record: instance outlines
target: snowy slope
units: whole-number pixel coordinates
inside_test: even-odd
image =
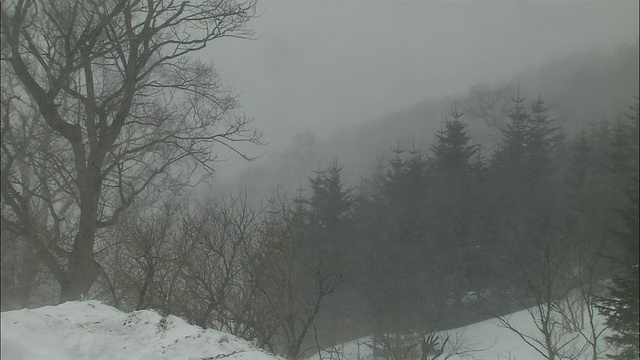
[[[513,360],[544,360],[544,357],[529,346],[514,332],[500,325],[498,319],[490,319],[461,328],[439,332],[441,339],[449,336],[448,346],[444,348],[444,353],[439,359],[457,360],[470,359]],[[331,359],[350,360],[370,360],[374,359],[371,347],[372,341],[371,337],[364,337],[332,348],[311,356],[309,360]],[[510,324],[526,335],[541,338],[539,333],[528,311],[524,310],[505,316]],[[608,346],[603,338],[610,333],[604,328],[602,317],[597,316],[595,320],[595,327],[599,330],[604,330],[600,336],[598,342],[600,351],[608,351]],[[588,348],[578,359],[585,360],[592,358]],[[575,348],[579,348],[585,344],[582,338],[578,336],[575,343]],[[570,337],[577,336],[577,333],[571,333]]]
[[[1,342],[0,359],[5,360],[39,359],[58,360],[92,359],[97,360],[118,360],[133,359],[137,360],[226,359],[238,360],[242,359],[273,360],[278,358],[267,354],[245,341],[219,331],[203,329],[190,325],[180,318],[173,316],[164,317],[153,311],[140,311],[125,313],[96,301],[69,302],[56,306],[51,306],[34,309],[26,309],[1,313]]]

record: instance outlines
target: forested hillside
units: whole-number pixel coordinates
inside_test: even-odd
[[[550,112],[565,132],[573,134],[595,122],[614,116],[628,104],[629,94],[635,94],[640,85],[638,68],[639,58],[637,43],[614,49],[596,49],[575,54],[567,58],[561,58],[517,74],[504,74],[504,80],[493,84],[477,84],[459,93],[436,100],[427,100],[409,109],[400,110],[391,114],[380,114],[379,118],[351,127],[346,126],[331,136],[320,138],[311,133],[299,134],[293,138],[287,150],[268,153],[255,163],[250,165],[232,180],[233,186],[219,184],[223,189],[231,191],[246,187],[250,193],[259,196],[278,187],[282,191],[290,191],[304,184],[310,172],[330,163],[336,156],[345,167],[345,175],[349,184],[356,185],[360,180],[360,176],[370,175],[377,156],[383,156],[398,145],[426,150],[433,142],[434,138],[430,135],[440,130],[443,118],[453,102],[457,101],[474,138],[481,147],[480,151],[487,156],[491,154],[500,140],[499,124],[504,124],[507,118],[505,111],[518,83],[523,94],[528,97],[537,97],[538,93],[546,98]]]

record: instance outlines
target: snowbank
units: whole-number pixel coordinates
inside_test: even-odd
[[[239,360],[244,359],[267,360],[280,359],[263,352],[248,342],[222,332],[211,330],[205,330],[187,323],[183,320],[174,316],[163,317],[156,312],[147,310],[125,313],[96,301],[69,302],[56,306],[11,311],[1,313],[1,344],[0,357],[4,360],[41,359],[56,360],[115,360],[136,359],[134,360],[227,359]]]

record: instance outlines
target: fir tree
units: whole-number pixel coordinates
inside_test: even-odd
[[[621,245],[624,253],[617,258],[620,271],[614,278],[607,297],[601,301],[600,309],[606,318],[606,323],[615,333],[607,338],[618,350],[617,354],[610,357],[616,359],[638,359],[640,355],[640,296],[639,281],[640,261],[639,200],[638,129],[639,114],[637,101],[631,113],[628,117],[631,122],[619,125],[614,138],[612,169],[616,174],[627,178],[630,185],[625,192],[628,202],[626,207],[620,212],[623,224],[622,230],[615,231],[615,236]],[[619,131],[624,127],[626,132]]]
[[[571,156],[565,177],[565,181],[576,195],[582,192],[586,184],[588,174],[591,168],[593,163],[591,154],[594,149],[594,146],[588,133],[584,129],[579,132],[572,144],[571,149]]]
[[[478,152],[478,146],[470,144],[471,139],[466,130],[467,125],[461,121],[462,113],[458,111],[455,101],[452,109],[443,123],[444,127],[436,135],[437,139],[432,148],[432,156],[429,162],[429,177],[432,190],[428,200],[431,209],[429,230],[430,244],[426,244],[432,249],[426,253],[432,253],[432,263],[449,276],[450,289],[454,294],[454,306],[460,311],[463,292],[469,288],[469,277],[467,273],[471,264],[476,263],[477,258],[471,235],[476,224],[476,206],[480,190],[475,188],[476,182],[476,167],[473,162]]]
[[[496,270],[499,276],[507,273],[511,278],[506,280],[516,285],[518,296],[525,296],[526,288],[522,274],[530,270],[521,268],[528,258],[545,248],[544,242],[550,239],[560,239],[557,235],[560,209],[557,205],[557,190],[561,187],[555,176],[558,169],[552,166],[556,148],[560,142],[559,129],[553,127],[544,102],[541,97],[532,103],[530,113],[525,106],[525,99],[521,96],[519,86],[512,100],[513,104],[508,113],[510,121],[503,133],[504,139],[499,149],[494,155],[491,163],[489,196],[491,200],[493,231],[497,250],[494,261],[504,264],[504,268]]]
[[[503,132],[504,138],[503,144],[501,148],[504,153],[509,154],[509,160],[514,161],[520,161],[525,154],[528,140],[528,124],[530,115],[526,110],[524,104],[525,98],[520,96],[520,88],[518,85],[516,96],[512,98],[513,105],[507,115],[511,121]]]
[[[552,126],[553,121],[548,114],[548,110],[543,99],[539,95],[537,100],[534,101],[531,106],[531,112],[527,120],[528,127],[526,135],[526,142],[527,152],[530,157],[529,162],[532,169],[533,173],[539,175],[549,169],[553,156],[552,152],[559,144],[563,137],[559,133],[559,128]]]
[[[463,114],[458,111],[456,102],[448,115],[452,117],[451,121],[447,118],[444,122],[445,127],[436,134],[437,142],[432,148],[433,157],[432,160],[432,167],[441,171],[453,171],[457,172],[469,169],[470,161],[478,152],[478,146],[469,144],[471,139],[466,129],[467,125],[459,121]]]
[[[309,180],[311,191],[311,196],[309,200],[309,236],[315,248],[337,256],[340,252],[340,247],[351,246],[344,243],[347,236],[351,216],[352,198],[349,189],[345,189],[342,180],[342,169],[338,164],[336,158],[329,168],[317,171],[315,176]]]

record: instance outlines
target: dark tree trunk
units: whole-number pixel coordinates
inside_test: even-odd
[[[93,284],[99,275],[100,273],[100,267],[91,255],[90,257],[82,258],[78,260],[73,260],[74,265],[70,265],[69,272],[69,279],[61,284],[60,303],[79,300],[84,296],[86,297]]]
[[[84,296],[87,296],[88,292],[100,273],[100,266],[94,259],[94,246],[97,227],[97,213],[101,182],[99,176],[94,176],[97,174],[80,174],[80,171],[77,176],[80,180],[78,185],[80,192],[80,215],[79,228],[75,237],[65,281],[61,285],[60,302],[79,300]],[[91,169],[86,169],[91,173]]]

